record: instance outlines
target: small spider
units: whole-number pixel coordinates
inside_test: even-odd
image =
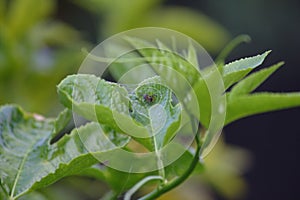
[[[155,95],[153,95],[145,94],[143,97],[146,102],[149,103],[153,103],[155,100]]]

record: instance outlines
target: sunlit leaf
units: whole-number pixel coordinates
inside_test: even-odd
[[[0,110],[0,172],[1,186],[8,199],[16,199],[29,191],[44,187],[64,177],[75,173],[98,162],[92,154],[88,152],[83,144],[88,144],[90,149],[95,153],[100,153],[122,147],[128,142],[128,138],[122,135],[110,137],[110,141],[116,141],[115,144],[105,142],[110,133],[104,133],[101,129],[98,124],[94,123],[86,124],[88,125],[73,130],[70,134],[65,136],[55,143],[51,145],[51,140],[68,120],[69,111],[65,111],[56,119],[45,119],[34,114],[27,113],[15,106],[3,106]],[[83,134],[87,140],[81,141]]]
[[[263,69],[250,75],[242,80],[237,84],[233,87],[230,93],[230,96],[240,95],[247,94],[251,92],[257,88],[260,85],[273,73],[280,67],[285,63],[281,62],[279,63],[274,65],[268,68]]]
[[[156,134],[157,140],[159,147],[168,142],[173,136],[180,118],[180,107],[171,105],[172,92],[160,83],[156,83],[155,78],[152,83],[150,78],[147,82],[141,83],[132,93],[128,94],[128,91],[123,87],[115,83],[108,82],[91,75],[74,75],[66,78],[58,85],[58,90],[62,103],[69,108],[73,110],[87,119],[99,122],[110,126],[124,133],[131,135],[136,138],[149,138],[154,131],[159,131]],[[146,140],[142,142],[150,149],[154,148],[152,142]],[[163,124],[156,124],[162,122],[159,120],[154,120],[158,117],[162,117],[163,114],[165,114],[165,120]],[[155,111],[155,106],[161,106],[161,108]],[[162,110],[164,113],[158,113]],[[141,141],[144,139],[136,139]]]
[[[226,120],[225,124],[226,124],[244,117],[265,112],[278,110],[290,108],[300,106],[300,93],[253,93],[255,94],[248,95],[234,96],[234,98],[227,98],[227,111]]]
[[[223,75],[225,89],[229,88],[229,87],[243,78],[253,69],[257,67],[262,64],[262,63],[266,57],[270,52],[271,51],[268,51],[264,53],[263,54],[251,57],[244,58],[230,63],[225,65],[221,68]]]
[[[158,149],[162,148],[164,144],[166,144],[171,140],[180,124],[180,119],[181,109],[180,104],[173,106],[172,103],[172,91],[168,87],[164,86],[160,79],[156,77],[152,79],[148,79],[143,82],[135,89],[135,93],[131,96],[132,108],[132,117],[141,123],[148,128],[149,132],[154,136],[156,147]]]

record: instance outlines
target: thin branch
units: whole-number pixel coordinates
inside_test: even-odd
[[[167,192],[173,189],[182,183],[189,177],[196,167],[199,161],[199,158],[201,146],[199,136],[197,133],[195,137],[195,139],[197,146],[196,152],[192,161],[189,167],[181,176],[170,182],[166,184],[162,187],[158,187],[157,189],[150,193],[138,199],[141,200],[152,200],[157,198]],[[193,126],[193,131],[196,133],[196,128],[194,123],[192,122],[193,123],[192,128]]]

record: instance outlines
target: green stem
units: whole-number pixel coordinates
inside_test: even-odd
[[[157,138],[153,137],[155,149],[155,151],[157,158],[157,165],[159,173],[159,177],[160,175],[164,180],[165,178],[165,171],[163,165],[163,163],[161,159],[161,155],[159,149],[158,151],[156,139]],[[163,182],[162,182],[163,184],[165,183]]]
[[[149,176],[143,179],[131,188],[125,195],[124,200],[130,200],[133,194],[146,183],[149,181],[157,179],[162,180],[163,180],[163,178],[159,176]]]
[[[101,198],[98,200],[106,200],[117,199],[118,195],[118,194],[113,191],[110,191],[108,192]]]
[[[1,183],[0,182],[0,186],[1,188],[3,193],[7,196],[9,196],[9,194]],[[0,192],[1,192],[1,191],[0,190]]]
[[[248,43],[249,41],[250,43],[251,39],[248,35],[239,35],[231,41],[230,41],[228,45],[224,48],[216,59],[215,62],[217,66],[224,65],[224,62],[226,58],[232,51],[234,49],[240,44],[244,42]]]
[[[176,187],[185,181],[191,174],[193,172],[199,161],[199,158],[201,146],[199,136],[200,135],[196,134],[195,139],[197,146],[196,152],[192,161],[189,167],[184,173],[184,174],[172,181],[166,184],[162,187],[159,187],[157,188],[152,192],[138,199],[141,200],[152,200],[157,198],[160,196]],[[194,122],[193,124],[193,128],[195,131]]]

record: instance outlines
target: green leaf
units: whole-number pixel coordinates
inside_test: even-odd
[[[20,196],[20,200],[49,200],[49,197],[47,197],[42,193],[34,191],[35,192],[31,192],[21,197]]]
[[[183,55],[174,49],[172,50],[157,39],[157,46],[140,39],[131,37],[127,37],[126,39],[140,54],[157,74],[162,77],[169,87],[173,90],[180,102],[184,102],[184,107],[188,112],[193,114],[201,123],[204,127],[208,128],[212,117],[215,118],[216,113],[214,110],[220,97],[223,93],[223,80],[218,70],[213,67],[208,67],[200,71],[198,64],[197,54],[202,52],[197,52],[191,42],[187,43],[187,49],[183,50]]]
[[[233,98],[227,98],[227,112],[225,125],[235,120],[252,115],[266,112],[290,108],[300,106],[300,93],[254,93],[256,94],[248,95],[236,96]]]
[[[67,107],[88,120],[95,121],[108,126],[119,132],[128,134],[141,143],[149,149],[153,149],[152,142],[144,138],[150,137],[146,128],[142,126],[132,119],[129,112],[130,108],[130,104],[127,90],[116,83],[108,82],[93,75],[88,75],[80,74],[78,75],[72,75],[65,78],[58,86],[58,91],[61,102]]]
[[[169,165],[165,168],[166,174],[166,176],[170,178],[170,179],[174,177],[179,177],[188,169],[189,165],[192,161],[195,155],[195,149],[191,148],[190,149],[185,151],[177,160],[170,165]],[[199,161],[193,172],[195,174],[201,174],[205,169],[204,170],[204,165],[200,159]],[[182,146],[178,148],[183,148]]]
[[[279,63],[274,65],[268,68],[264,69],[261,70],[250,75],[244,79],[242,80],[233,87],[230,93],[230,96],[242,95],[247,94],[251,92],[257,88],[260,85],[273,73],[280,67],[285,63],[281,62]]]
[[[131,97],[132,113],[132,117],[146,127],[154,138],[156,145],[157,149],[161,149],[163,145],[168,143],[173,137],[176,131],[180,124],[181,107],[180,104],[173,106],[172,103],[172,91],[167,87],[163,85],[159,77],[153,77],[155,78],[148,79],[143,82],[136,88],[134,93]]]
[[[69,76],[58,85],[58,91],[63,104],[88,120],[97,121],[102,124],[105,124],[121,132],[131,135],[149,149],[153,149],[153,145],[151,141],[144,138],[149,138],[154,131],[159,131],[156,136],[159,148],[170,140],[178,126],[180,118],[180,106],[173,107],[171,104],[172,95],[171,90],[166,87],[161,83],[157,81],[157,77],[143,82],[129,95],[126,89],[115,83],[105,81],[92,75],[82,75],[77,75]],[[163,109],[166,119],[163,124],[158,124],[157,117],[163,117],[162,113],[160,113]],[[158,105],[162,110],[156,109]],[[144,96],[148,94],[148,99]]]
[[[198,68],[199,65],[198,61],[198,57],[195,47],[193,46],[191,42],[190,41],[188,48],[188,54],[186,59],[194,66],[197,66]]]
[[[108,70],[114,79],[116,81],[120,83],[127,84],[137,84],[148,78],[152,77],[156,75],[149,65],[148,66],[144,59],[141,59],[140,55],[136,52],[131,52],[127,54],[120,53],[117,51],[120,51],[119,46],[110,45],[108,48],[110,49],[109,54],[111,57],[118,56],[119,57],[113,61],[115,62],[110,63]],[[126,59],[129,62],[125,62]],[[117,55],[123,54],[121,56]]]
[[[187,54],[185,55],[181,55],[172,50],[157,39],[157,46],[151,44],[146,41],[137,38],[127,37],[126,40],[135,48],[151,67],[155,73],[159,75],[173,91],[180,102],[185,102],[186,105],[191,104],[190,107],[185,108],[192,113],[205,125],[209,124],[211,111],[210,108],[210,93],[207,86],[207,82],[210,82],[211,77],[215,77],[216,73],[212,73],[208,70],[200,74],[198,66],[197,53],[195,49],[191,43],[187,44],[189,45],[186,50]],[[202,77],[200,76],[204,74],[208,74],[212,76]],[[195,93],[191,92],[192,88]]]
[[[120,148],[127,144],[129,139],[127,137],[113,133],[104,133],[98,124],[94,123],[90,123],[82,127],[73,130],[70,135],[66,135],[52,145],[51,140],[68,120],[69,111],[65,111],[56,119],[45,119],[39,116],[25,112],[17,106],[3,106],[0,109],[0,170],[1,187],[7,197],[11,199],[16,199],[29,191],[47,186],[64,177],[78,172],[98,162],[92,154],[100,154],[116,148]],[[84,144],[88,146],[91,153],[85,148]],[[107,137],[115,144],[109,143]]]
[[[134,173],[119,171],[115,169],[108,167],[104,165],[97,164],[89,168],[83,170],[76,174],[76,175],[93,178],[97,180],[103,181],[104,183],[108,185],[113,192],[112,193],[115,198],[123,193],[133,186],[137,182],[145,177],[156,173],[157,172],[138,173]]]
[[[125,172],[119,171],[109,167],[101,165],[97,165],[82,171],[77,175],[87,176],[99,180],[103,181],[109,185],[109,186],[114,192],[118,196],[132,187],[139,181],[148,176],[155,175],[159,172],[156,171],[144,173],[135,173]],[[188,167],[192,160],[194,156],[194,150],[186,150],[178,159],[169,165],[165,167],[166,177],[170,180],[183,174]],[[204,168],[203,164],[199,161],[194,171],[195,174],[199,174],[203,172]],[[182,149],[182,146],[178,146],[178,148]]]
[[[223,75],[223,77],[225,89],[229,88],[229,87],[243,78],[253,69],[262,64],[262,63],[266,57],[270,52],[271,51],[268,51],[264,53],[256,56],[245,58],[235,61],[225,65],[226,66],[221,67],[221,71]]]
[[[176,84],[176,79],[175,74],[168,68],[171,68],[184,77],[185,77],[189,84],[192,85],[200,78],[200,74],[198,70],[198,65],[192,65],[196,63],[196,53],[194,48],[190,45],[187,50],[189,54],[185,56],[177,54],[175,50],[173,51],[157,39],[157,46],[156,46],[145,41],[137,38],[129,37],[124,38],[138,51],[141,57],[145,58],[145,63],[149,63],[154,71],[163,78],[167,82],[169,86],[175,87],[183,88],[180,84]]]
[[[126,89],[115,83],[105,81],[93,75],[88,75],[81,74],[77,75],[72,75],[65,78],[58,86],[58,91],[61,102],[67,107],[88,120],[97,121],[102,124],[107,125],[121,132],[134,135],[135,133],[142,137],[147,137],[148,133],[145,128],[132,120],[129,111],[130,110],[129,105],[128,93]]]

